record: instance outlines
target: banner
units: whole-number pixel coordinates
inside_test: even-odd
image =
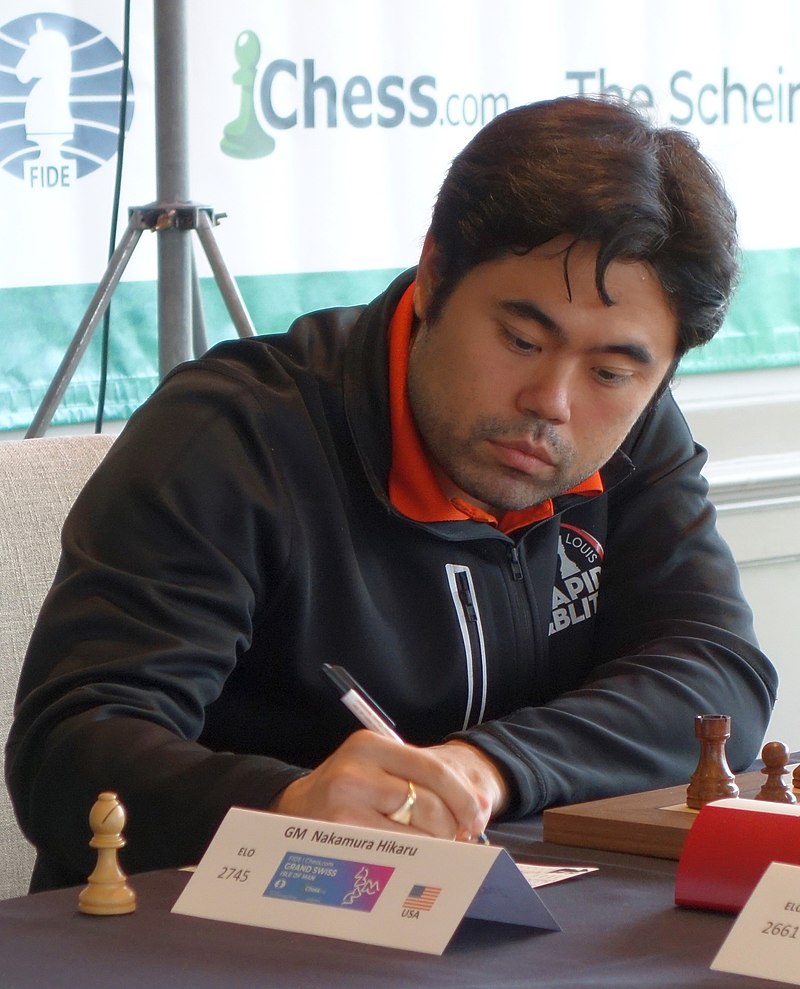
[[[187,0],[190,199],[225,215],[214,230],[220,253],[237,281],[258,333],[281,332],[295,316],[310,309],[369,301],[396,272],[416,263],[433,201],[451,159],[482,125],[510,106],[566,94],[611,92],[635,99],[660,123],[690,130],[722,173],[739,211],[744,276],[727,322],[716,340],[683,360],[683,374],[800,364],[800,200],[795,191],[800,140],[800,3],[776,0],[756,11],[748,0],[621,1],[612,8],[587,0],[545,4],[516,0],[237,0],[216,4]],[[156,200],[155,86],[152,0],[133,1],[119,231],[110,232],[123,82],[124,3],[113,0],[4,0],[0,12],[0,197],[5,230],[0,247],[0,430],[26,428],[41,401],[107,267],[110,242],[121,236],[130,210]],[[157,385],[156,234],[144,232],[112,300],[106,417],[126,418]],[[53,422],[84,422],[95,418],[102,344],[99,331],[82,359]],[[209,342],[236,335],[199,244],[195,239]]]

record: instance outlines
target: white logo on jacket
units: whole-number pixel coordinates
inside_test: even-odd
[[[559,565],[553,590],[552,614],[548,633],[552,635],[592,617],[596,613],[600,574],[602,568],[603,548],[593,536],[584,530],[562,523],[559,536]]]

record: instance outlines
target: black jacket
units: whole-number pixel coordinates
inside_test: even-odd
[[[36,628],[24,667],[7,756],[7,774],[19,820],[40,853],[35,887],[83,881],[92,865],[87,815],[100,790],[117,790],[129,813],[123,864],[130,871],[196,862],[231,804],[265,809],[284,785],[324,758],[356,725],[320,672],[322,662],[343,663],[394,718],[401,736],[425,745],[461,732],[495,759],[513,786],[510,814],[527,815],[545,806],[688,781],[699,756],[692,723],[697,713],[732,714],[729,762],[740,770],[756,756],[775,698],[775,672],[757,647],[733,560],[717,533],[700,470],[705,460],[669,393],[641,420],[603,472],[606,494],[557,498],[556,516],[508,536],[479,521],[418,524],[395,512],[385,494],[391,455],[387,400],[386,328],[409,274],[368,307],[325,311],[299,319],[287,334],[221,344],[202,359],[177,368],[132,419],[77,502],[64,527],[62,562]]]

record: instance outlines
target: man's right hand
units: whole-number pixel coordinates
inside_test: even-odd
[[[484,830],[495,807],[493,798],[477,790],[464,773],[455,768],[452,759],[439,755],[448,745],[428,749],[406,745],[360,729],[347,738],[343,744],[312,772],[288,785],[274,801],[269,810],[286,815],[395,831],[409,831],[448,839],[473,840]],[[410,824],[406,827],[389,819],[406,802],[409,782],[413,783],[416,793]]]

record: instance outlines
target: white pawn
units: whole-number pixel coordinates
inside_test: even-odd
[[[94,915],[117,915],[131,913],[136,909],[136,894],[127,884],[125,874],[118,864],[118,851],[126,842],[121,833],[126,822],[126,812],[114,792],[102,792],[93,806],[89,816],[89,822],[93,835],[89,845],[98,850],[96,867],[88,878],[88,884],[79,894],[79,911]]]

